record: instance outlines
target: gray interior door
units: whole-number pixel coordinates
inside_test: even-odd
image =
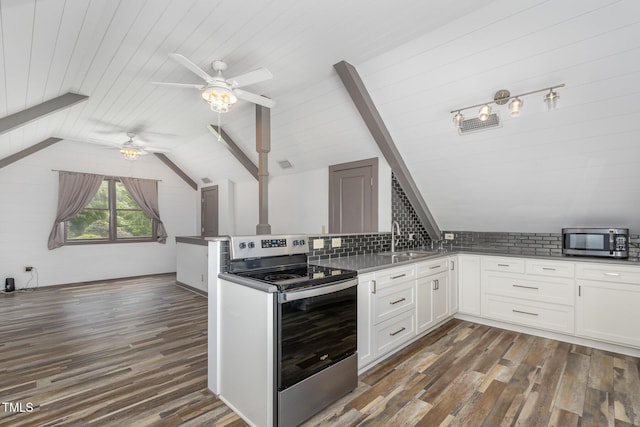
[[[329,177],[329,233],[356,233],[377,231],[377,159],[369,159],[361,161],[330,166]]]
[[[201,237],[209,237],[218,236],[218,186],[207,187],[201,189]]]

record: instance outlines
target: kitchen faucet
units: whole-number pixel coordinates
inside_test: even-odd
[[[397,221],[393,221],[392,223],[391,238],[391,252],[395,252],[395,247],[397,243],[395,238],[401,234],[399,223]]]

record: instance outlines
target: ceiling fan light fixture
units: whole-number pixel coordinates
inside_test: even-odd
[[[122,154],[124,159],[134,161],[132,160],[136,160],[141,153],[137,148],[131,147],[123,147],[120,151]]]
[[[233,104],[237,102],[237,98],[231,90],[225,87],[219,86],[221,87],[211,87],[206,89],[202,92],[202,96],[209,105],[212,110],[218,113],[226,113]]]

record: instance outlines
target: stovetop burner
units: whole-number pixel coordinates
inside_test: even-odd
[[[301,277],[299,274],[281,273],[275,273],[271,274],[268,274],[264,276],[264,280],[266,281],[273,282],[278,282],[286,280],[297,279]]]
[[[280,291],[286,291],[320,285],[356,277],[357,272],[353,271],[321,266],[304,264],[264,270],[253,270],[240,272],[236,272],[235,274],[277,286]]]

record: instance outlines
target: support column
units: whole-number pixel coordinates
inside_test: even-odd
[[[258,203],[259,213],[259,222],[256,227],[256,234],[271,234],[271,227],[268,221],[268,154],[270,151],[270,109],[260,105],[256,105],[256,150],[259,156],[258,171],[259,199]]]

